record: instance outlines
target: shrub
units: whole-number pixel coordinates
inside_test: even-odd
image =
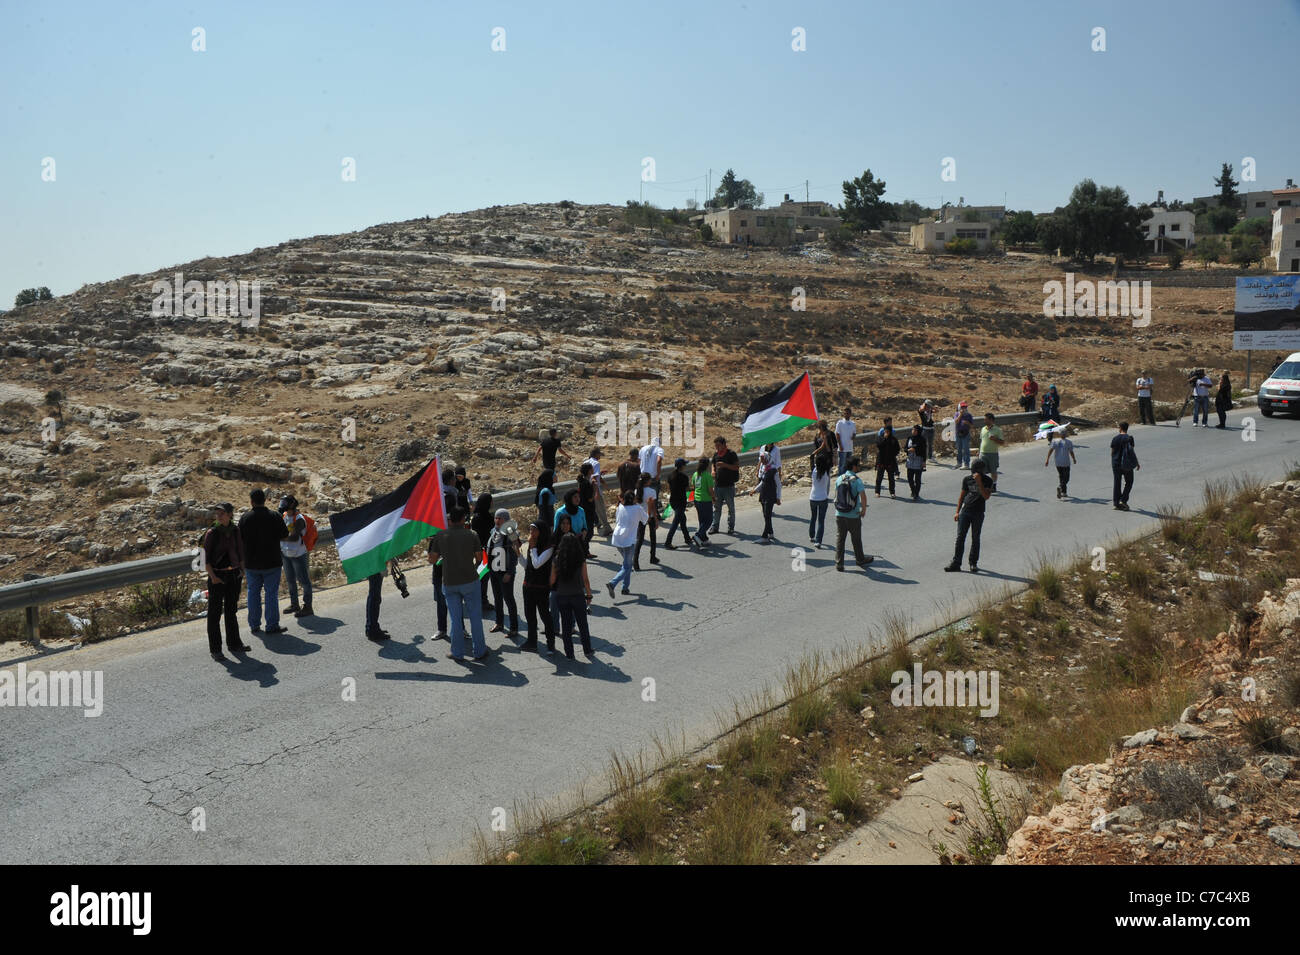
[[[86,470],[76,472],[71,475],[68,482],[73,486],[79,488],[87,486],[99,480],[101,475],[93,471]]]
[[[1040,563],[1035,572],[1035,582],[1039,590],[1046,599],[1055,601],[1060,599],[1062,592],[1062,585],[1059,573],[1054,565],[1045,561]]]
[[[967,238],[959,238],[948,241],[945,245],[945,249],[950,253],[957,255],[968,255],[974,253],[978,247],[976,240]]]
[[[1092,609],[1096,609],[1101,593],[1101,580],[1095,573],[1087,572],[1083,574],[1081,586],[1081,595],[1085,605]]]
[[[188,608],[191,589],[190,583],[184,577],[169,577],[148,585],[136,585],[131,587],[127,605],[127,612],[133,620],[144,622],[175,616]]]
[[[822,778],[827,787],[827,795],[831,807],[851,817],[859,814],[865,806],[862,790],[862,775],[858,768],[853,765],[847,754],[839,753],[834,763],[823,768]]]

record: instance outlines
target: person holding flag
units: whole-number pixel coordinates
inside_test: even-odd
[[[805,373],[779,389],[754,399],[748,408],[742,427],[742,452],[761,445],[776,444],[790,437],[806,426],[815,426],[818,416],[809,374]],[[779,451],[770,466],[779,471],[780,463]]]
[[[370,585],[366,616],[366,636],[377,643],[389,638],[380,628],[378,620],[382,579],[390,561],[404,553],[420,541],[447,529],[439,464],[436,457],[396,490],[354,509],[330,515],[330,523],[338,555],[349,584],[368,579]]]
[[[484,635],[480,588],[480,568],[485,566],[481,542],[477,534],[465,525],[466,510],[458,505],[448,513],[448,530],[434,536],[430,542],[430,556],[436,554],[444,561],[443,588],[450,614],[451,650],[448,657],[458,662],[464,661],[464,640],[461,621],[468,615],[472,640],[473,660],[478,661],[485,659],[489,654]]]

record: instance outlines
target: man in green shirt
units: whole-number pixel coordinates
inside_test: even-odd
[[[985,426],[981,429],[979,455],[987,464],[989,469],[989,479],[991,484],[990,493],[995,493],[998,474],[999,458],[999,448],[1006,443],[1003,437],[1001,428],[995,424],[995,415],[990,412],[985,415]]]
[[[702,547],[708,545],[708,533],[713,519],[713,495],[715,480],[711,470],[712,462],[710,457],[706,455],[699,460],[697,469],[692,478],[692,484],[699,528],[695,538],[698,545]]]
[[[457,505],[448,512],[448,529],[430,538],[429,555],[431,561],[440,556],[444,565],[442,586],[450,616],[451,651],[447,656],[460,663],[464,658],[464,635],[462,622],[466,615],[469,619],[474,660],[484,660],[488,655],[483,629],[480,586],[478,571],[482,556],[482,546],[477,534],[465,525],[467,510]]]

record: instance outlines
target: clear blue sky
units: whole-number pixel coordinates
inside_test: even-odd
[[[680,204],[731,165],[775,202],[811,183],[813,198],[841,201],[840,183],[868,168],[888,183],[886,199],[954,200],[1044,211],[1064,203],[1078,179],[1123,185],[1135,201],[1209,194],[1220,162],[1256,158],[1259,189],[1300,178],[1300,106],[1295,102],[1300,0],[1259,0],[1247,6],[1197,0],[1094,2],[815,2],[417,2],[75,2],[6,0],[0,18],[0,307],[24,287],[47,285],[59,296],[81,285],[316,234],[346,232],[382,222],[527,201],[624,202],[639,196],[642,157],[654,157],[657,178],[644,195],[661,206]],[[342,157],[356,158],[357,180],[341,182]],[[941,160],[956,158],[956,182],[941,181]],[[1092,29],[1106,28],[1106,52],[1092,52]],[[505,28],[506,51],[491,51],[493,27]],[[191,50],[194,27],[206,30],[206,53]],[[791,50],[793,28],[806,30],[806,52]],[[41,181],[43,158],[55,159],[55,182]]]

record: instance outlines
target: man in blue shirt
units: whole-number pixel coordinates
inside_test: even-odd
[[[850,456],[846,470],[837,478],[835,502],[837,530],[835,564],[837,571],[844,571],[844,555],[846,535],[851,538],[858,566],[865,567],[875,559],[863,552],[861,526],[867,503],[864,484],[855,473],[861,465],[858,456]]]

